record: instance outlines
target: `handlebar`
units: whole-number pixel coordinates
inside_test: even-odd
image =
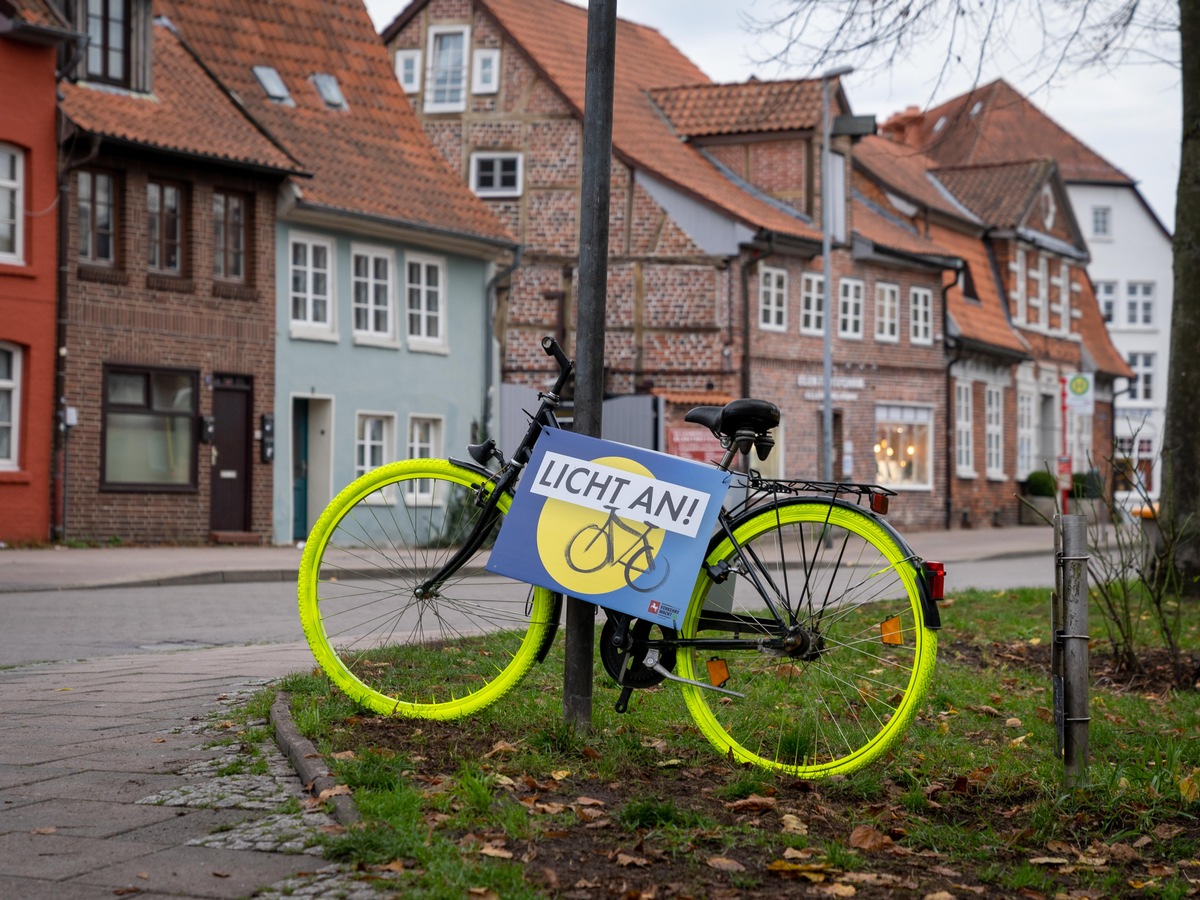
[[[555,358],[564,373],[569,372],[573,368],[573,364],[554,337],[547,335],[541,339],[541,345],[544,351],[549,355]]]

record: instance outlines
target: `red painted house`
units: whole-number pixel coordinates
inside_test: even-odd
[[[0,542],[43,542],[50,537],[51,505],[51,450],[55,425],[56,267],[58,236],[56,113],[57,49],[73,37],[54,9],[43,0],[0,0],[0,157]]]

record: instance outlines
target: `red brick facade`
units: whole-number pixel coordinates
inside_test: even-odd
[[[79,425],[71,431],[68,464],[66,537],[76,539],[195,543],[209,540],[214,527],[210,507],[213,480],[223,469],[211,446],[200,442],[200,422],[213,415],[213,387],[225,375],[250,388],[250,420],[256,430],[263,414],[273,412],[274,372],[274,276],[275,180],[200,166],[183,166],[164,157],[102,153],[72,174],[71,210],[78,208],[79,170],[118,173],[117,264],[110,268],[80,262],[78,216],[72,214],[68,250],[67,356],[64,395],[68,404],[81,410]],[[195,473],[184,486],[137,486],[105,484],[106,440],[114,421],[105,392],[106,371],[115,366],[137,371],[169,371],[193,374],[199,394],[192,401],[191,453]],[[185,218],[182,277],[165,277],[148,271],[147,180],[176,182],[183,187]],[[213,188],[245,196],[250,207],[246,283],[234,286],[213,278]],[[271,541],[272,466],[262,461],[260,441],[251,434],[246,540]]]

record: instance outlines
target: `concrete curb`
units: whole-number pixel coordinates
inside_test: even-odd
[[[338,782],[329,773],[324,758],[313,744],[299,732],[290,714],[289,695],[279,691],[270,711],[270,719],[275,729],[275,742],[297,773],[306,789],[315,797],[325,790],[332,789]],[[361,816],[351,796],[342,794],[327,798],[333,808],[333,816],[342,825],[348,827],[361,820]]]

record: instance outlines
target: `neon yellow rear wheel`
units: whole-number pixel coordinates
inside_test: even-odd
[[[728,675],[723,687],[745,695],[739,698],[684,685],[685,703],[701,730],[722,754],[738,761],[810,779],[851,772],[864,767],[891,749],[907,730],[931,682],[936,656],[936,632],[927,627],[921,606],[916,569],[901,546],[876,520],[855,508],[799,499],[774,506],[736,526],[735,537],[755,564],[756,573],[791,625],[808,636],[809,647],[784,651],[770,647],[765,604],[727,537],[706,558],[710,566],[726,561],[735,573],[722,585],[701,570],[679,635],[685,639],[746,639],[749,643],[740,649],[692,647],[681,650],[677,665],[682,676],[712,684]]]

